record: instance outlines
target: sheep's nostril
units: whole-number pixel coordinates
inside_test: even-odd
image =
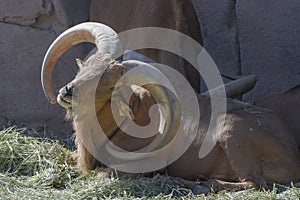
[[[66,91],[66,96],[72,96],[73,94],[73,87],[74,89],[73,85],[66,85],[65,89]]]

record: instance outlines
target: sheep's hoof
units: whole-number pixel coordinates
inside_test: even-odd
[[[210,193],[210,188],[204,185],[197,185],[193,188],[192,193],[195,195],[204,194],[206,195]]]

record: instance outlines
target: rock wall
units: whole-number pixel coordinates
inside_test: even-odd
[[[2,0],[0,3],[0,22],[19,25],[26,26],[30,26],[34,28],[55,30],[56,32],[60,32],[71,26],[80,22],[87,21],[89,17],[89,10],[90,0]]]
[[[1,101],[0,106],[0,122],[2,126],[17,124],[21,126],[28,126],[37,129],[47,128],[59,134],[70,132],[70,124],[64,121],[64,110],[57,106],[50,105],[45,98],[42,91],[40,80],[40,72],[43,58],[49,46],[59,33],[71,26],[89,20],[89,6],[90,2],[87,0],[2,0],[0,3],[0,63],[1,70],[0,77],[1,82],[0,93],[0,97]],[[70,80],[75,75],[76,71],[75,62],[74,58],[79,57],[83,58],[88,53],[83,45],[66,53],[59,62],[54,73],[54,78],[58,88]]]
[[[242,74],[255,74],[258,78],[257,84],[254,90],[245,96],[247,100],[254,100],[260,97],[276,93],[285,91],[295,86],[300,84],[300,1],[296,0],[281,1],[267,0],[262,1],[256,0],[249,1],[245,0],[240,0],[236,2],[236,11],[237,27],[240,50],[241,70]]]
[[[258,0],[249,1],[245,0],[193,0],[196,9],[199,17],[205,47],[212,57],[222,73],[237,75],[241,75],[256,74],[258,80],[254,89],[244,96],[244,100],[252,102],[258,98],[275,93],[280,93],[300,84],[300,28],[299,24],[300,18],[300,1],[296,0],[281,1],[267,0],[262,1]]]
[[[214,60],[220,71],[225,74],[232,75],[240,75],[240,65],[239,54],[238,39],[235,16],[235,6],[233,0],[215,0],[211,1],[207,0],[193,0],[194,6],[197,12],[201,27],[204,46]]]
[[[274,93],[281,92],[300,84],[300,28],[299,24],[300,18],[300,1],[296,0],[281,1],[267,0],[263,1],[257,0],[193,0],[201,25],[204,45],[216,63],[222,73],[230,75],[240,75],[255,74],[258,78],[257,84],[253,91],[243,97],[248,101],[252,101],[260,97]],[[43,57],[51,42],[64,30],[71,26],[89,20],[90,0],[1,0],[0,5],[0,65],[1,69],[0,78],[1,82],[0,89],[0,126],[6,125],[20,124],[36,128],[45,128],[53,130],[58,134],[70,133],[70,126],[68,122],[64,122],[64,110],[57,105],[50,105],[43,94],[40,82],[40,71]],[[65,54],[60,60],[54,72],[54,80],[57,89],[72,79],[77,70],[74,59],[77,57],[84,58],[90,48],[84,45],[80,45]]]

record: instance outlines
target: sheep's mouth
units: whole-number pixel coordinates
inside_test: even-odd
[[[76,99],[72,96],[64,96],[60,94],[57,97],[57,101],[62,107],[66,108],[70,108],[74,106],[75,104],[76,106]]]

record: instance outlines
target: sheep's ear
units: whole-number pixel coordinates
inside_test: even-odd
[[[77,57],[76,62],[79,68],[82,68],[84,66],[85,62],[79,58],[78,59]]]

